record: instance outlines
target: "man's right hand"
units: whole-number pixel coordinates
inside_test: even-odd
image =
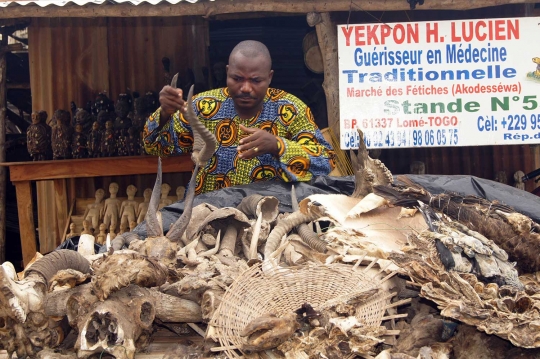
[[[161,108],[161,119],[165,121],[160,121],[160,124],[164,124],[169,117],[179,110],[184,114],[186,110],[186,103],[183,99],[183,94],[181,89],[174,88],[168,85],[163,87],[159,94],[159,100]]]

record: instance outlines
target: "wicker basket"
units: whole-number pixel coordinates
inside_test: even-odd
[[[339,302],[343,302],[371,289],[380,288],[381,283],[392,275],[382,279],[380,275],[348,265],[340,264],[294,267],[288,269],[273,267],[263,272],[261,263],[253,266],[241,275],[237,279],[227,290],[222,299],[221,303],[209,324],[215,329],[214,339],[218,339],[221,345],[219,349],[225,352],[228,358],[241,358],[243,353],[240,349],[246,340],[239,335],[250,321],[263,315],[272,314],[279,316],[297,310],[305,303],[309,303],[316,310],[327,308]],[[381,324],[391,296],[385,291],[381,291],[357,307],[356,318],[367,326],[372,327],[377,327]]]

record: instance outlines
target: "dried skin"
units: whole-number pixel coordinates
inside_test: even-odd
[[[246,337],[246,342],[242,346],[242,350],[250,352],[254,352],[266,350],[274,348],[278,346],[292,336],[298,327],[298,324],[296,320],[296,314],[287,314],[279,318],[273,315],[265,316],[257,318],[248,323],[248,324],[239,336]]]

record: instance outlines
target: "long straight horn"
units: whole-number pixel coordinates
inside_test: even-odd
[[[158,168],[156,180],[152,193],[147,212],[145,218],[147,234],[147,237],[154,237],[163,235],[163,230],[162,225],[158,219],[157,215],[161,194],[162,174],[162,170],[161,159],[162,158],[158,157]]]
[[[179,242],[181,239],[190,221],[192,213],[194,197],[195,197],[196,178],[199,170],[199,165],[200,164],[196,163],[195,168],[192,174],[184,202],[184,210],[182,214],[179,218],[170,228],[166,236],[170,240],[174,242]]]
[[[192,130],[194,138],[192,160],[197,164],[204,166],[208,160],[212,157],[215,152],[217,144],[217,141],[213,133],[208,130],[200,121],[193,109],[192,100],[194,87],[192,84],[187,97],[187,109],[186,116]]]

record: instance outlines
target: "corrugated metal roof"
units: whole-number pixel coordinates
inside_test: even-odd
[[[51,5],[61,6],[70,5],[76,5],[81,6],[89,4],[100,5],[105,4],[103,3],[114,4],[128,3],[135,6],[140,4],[147,3],[154,5],[161,3],[166,2],[170,4],[176,4],[182,2],[195,3],[200,0],[68,0],[70,1],[62,0],[19,0],[17,1],[0,1],[0,7],[14,6],[19,5],[23,6],[28,5],[37,5],[41,7],[45,7]],[[208,0],[213,1],[215,0]]]

